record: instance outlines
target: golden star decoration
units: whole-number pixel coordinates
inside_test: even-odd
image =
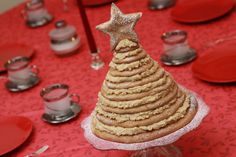
[[[128,39],[133,41],[138,42],[138,38],[136,32],[135,34],[134,28],[138,20],[141,18],[142,14],[143,13],[137,12],[139,13],[123,14],[117,6],[113,3],[112,2],[111,9],[111,16],[110,20],[97,26],[96,28],[101,31],[109,35],[110,37],[110,44],[113,51],[114,49],[119,42],[124,39]]]

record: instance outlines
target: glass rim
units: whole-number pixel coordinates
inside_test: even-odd
[[[161,35],[161,39],[166,43],[169,44],[174,44],[184,42],[187,38],[187,32],[182,30],[174,30],[166,32]],[[173,36],[177,36],[175,35],[180,35],[184,37],[180,39],[176,42],[175,40],[175,42],[167,41],[167,39]]]
[[[15,57],[11,59],[8,60],[4,65],[5,68],[10,71],[15,71],[25,68],[29,65],[30,59],[27,57],[22,56],[18,56],[16,57]],[[27,62],[27,64],[20,66],[17,68],[10,68],[10,64],[11,65],[15,63],[20,62],[23,61]]]
[[[76,33],[74,35],[68,38],[62,39],[51,38],[51,44],[62,44],[68,42],[72,42],[77,39],[80,40],[80,39]]]
[[[44,1],[40,0],[33,0],[35,1],[31,1],[27,2],[25,8],[26,6],[26,9],[30,11],[39,9],[40,7],[41,9],[44,4]]]
[[[61,99],[67,96],[69,91],[69,86],[65,84],[64,84],[56,83],[58,84],[53,84],[46,87],[41,90],[40,95],[45,101],[50,102],[56,101]],[[67,91],[61,95],[54,98],[46,98],[45,95],[53,91],[54,90],[57,89],[64,89]]]

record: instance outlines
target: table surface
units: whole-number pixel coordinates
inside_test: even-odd
[[[50,49],[48,33],[54,27],[53,23],[41,28],[34,29],[30,29],[26,27],[20,13],[23,8],[23,4],[1,15],[0,16],[0,45],[11,42],[25,43],[34,47],[37,51],[32,64],[36,64],[40,69],[40,76],[43,80],[39,85],[32,89],[21,93],[11,93],[6,90],[2,81],[0,85],[0,116],[9,116],[18,115],[27,117],[33,121],[34,128],[31,136],[23,145],[5,156],[22,156],[32,152],[46,144],[51,147],[44,153],[40,156],[63,156],[68,157],[73,156],[106,157],[110,156],[115,157],[128,157],[133,151],[123,151],[119,150],[101,151],[94,148],[87,142],[83,135],[83,131],[80,126],[81,121],[90,114],[94,107],[97,100],[97,94],[105,77],[112,54],[109,49],[109,38],[94,29],[96,25],[108,20],[110,15],[110,5],[96,8],[86,8],[91,26],[98,46],[101,51],[101,55],[106,64],[104,68],[98,71],[94,71],[90,67],[91,58],[80,16],[75,1],[69,1],[70,12],[62,12],[63,5],[60,0],[51,0],[46,3],[48,10],[55,16],[55,20],[66,19],[69,24],[75,25],[82,40],[82,46],[79,53],[73,56],[60,58],[54,55]],[[180,147],[185,157],[236,157],[236,125],[235,121],[236,103],[236,88],[235,84],[220,85],[216,84],[211,84],[194,78],[191,72],[191,64],[177,67],[162,66],[172,74],[177,82],[198,93],[205,101],[211,109],[210,113],[200,126],[195,130],[182,137],[174,144]],[[150,11],[147,7],[147,0],[121,0],[116,3],[121,9],[125,13],[135,12],[139,11],[143,12],[143,16],[137,25],[136,30],[139,36],[140,41],[144,48],[153,58],[159,62],[162,51],[162,42],[159,36],[164,32],[173,29],[181,29],[186,30],[189,34],[189,42],[198,52],[199,56],[203,55],[207,44],[220,38],[236,34],[235,28],[236,22],[236,14],[234,10],[228,15],[215,21],[203,24],[185,25],[173,21],[170,16],[170,9],[162,11]],[[41,120],[41,116],[44,112],[43,107],[43,103],[39,95],[40,90],[44,87],[53,83],[67,83],[70,87],[70,92],[80,94],[82,111],[80,115],[75,119],[67,123],[59,125],[51,125],[46,123]]]

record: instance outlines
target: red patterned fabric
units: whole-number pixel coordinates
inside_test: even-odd
[[[97,94],[105,77],[112,54],[109,49],[109,38],[101,33],[95,30],[95,26],[109,19],[110,13],[110,5],[96,8],[86,8],[91,26],[103,59],[107,65],[101,70],[95,71],[90,68],[91,57],[82,24],[81,19],[74,1],[69,1],[69,12],[62,12],[63,6],[61,0],[49,0],[46,5],[49,11],[55,16],[55,20],[64,19],[68,21],[68,23],[76,26],[82,39],[82,46],[79,53],[73,56],[61,58],[54,55],[50,50],[48,32],[54,27],[52,23],[42,28],[32,29],[26,27],[23,20],[20,15],[23,5],[20,6],[0,16],[0,45],[11,42],[25,43],[33,46],[37,52],[32,63],[38,65],[41,71],[40,74],[42,81],[38,86],[28,91],[20,93],[10,93],[5,89],[3,80],[0,84],[0,116],[17,115],[25,116],[32,120],[34,124],[34,129],[32,135],[23,145],[5,156],[20,157],[36,150],[46,144],[51,147],[40,156],[81,157],[124,157],[128,156],[133,152],[127,151],[114,150],[108,151],[101,151],[94,148],[85,140],[80,124],[83,119],[90,114],[94,107],[97,99]],[[224,85],[210,84],[194,78],[191,72],[191,64],[177,67],[162,66],[173,75],[176,81],[188,88],[198,93],[205,101],[211,109],[210,113],[200,126],[200,127],[186,135],[174,144],[180,147],[185,157],[236,157],[236,121],[235,117],[236,109],[236,89],[235,84]],[[218,20],[203,24],[187,25],[177,23],[172,20],[170,14],[170,9],[163,11],[150,11],[147,7],[147,0],[121,0],[116,3],[121,9],[125,13],[140,11],[143,12],[143,16],[137,25],[136,29],[142,44],[145,49],[155,60],[159,61],[162,50],[162,42],[160,38],[161,33],[174,29],[182,29],[188,31],[189,35],[189,42],[193,47],[197,49],[199,56],[204,54],[204,48],[209,42],[217,39],[235,34],[236,16],[235,11],[228,15]],[[82,112],[77,118],[67,123],[59,125],[51,125],[46,123],[41,120],[41,116],[43,112],[43,103],[39,95],[40,90],[44,87],[53,83],[66,83],[71,87],[70,91],[73,93],[79,93],[81,97]]]

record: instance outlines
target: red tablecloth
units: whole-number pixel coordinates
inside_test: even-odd
[[[64,58],[59,58],[52,53],[49,47],[49,41],[48,32],[54,27],[52,23],[44,27],[35,29],[30,29],[25,26],[24,22],[19,13],[23,9],[22,5],[0,16],[0,45],[11,42],[25,43],[33,46],[38,51],[32,63],[39,66],[42,80],[41,84],[31,90],[20,93],[11,93],[6,90],[2,80],[0,86],[0,116],[19,115],[28,117],[34,122],[34,129],[32,135],[23,145],[5,156],[22,156],[36,150],[44,145],[48,144],[51,148],[40,156],[104,157],[123,157],[128,156],[133,152],[127,151],[119,151],[115,150],[107,151],[101,151],[94,148],[86,141],[83,135],[83,131],[80,127],[81,122],[93,109],[97,99],[97,95],[108,68],[108,64],[111,59],[112,55],[109,49],[109,38],[101,33],[93,29],[97,44],[101,51],[101,55],[106,64],[105,68],[96,72],[90,68],[91,57],[89,51],[81,21],[75,2],[71,1],[69,5],[70,11],[66,13],[62,11],[63,6],[60,0],[51,0],[46,2],[49,10],[55,16],[55,20],[65,19],[71,24],[76,26],[82,39],[82,45],[80,53],[76,55]],[[210,113],[200,126],[200,127],[183,137],[175,144],[181,148],[185,157],[236,157],[236,125],[235,121],[236,103],[236,89],[235,85],[222,85],[210,84],[199,80],[193,77],[191,71],[191,64],[178,67],[165,67],[174,77],[176,81],[202,96],[211,109]],[[151,11],[147,9],[147,0],[120,0],[117,4],[121,9],[125,13],[140,11],[143,12],[143,17],[138,23],[136,29],[143,46],[150,55],[158,61],[162,50],[162,42],[160,38],[161,33],[173,29],[182,29],[188,31],[189,35],[189,43],[198,50],[199,57],[204,54],[203,47],[209,42],[225,36],[235,34],[236,16],[235,11],[221,19],[204,24],[185,25],[174,22],[170,17],[170,10],[160,11]],[[58,125],[51,125],[46,123],[41,120],[41,116],[43,112],[43,104],[39,94],[40,90],[47,85],[60,82],[70,85],[71,91],[81,95],[81,104],[83,111],[76,119],[64,124]],[[88,8],[87,11],[92,28],[101,23],[109,19],[110,13],[110,5],[97,8]]]

